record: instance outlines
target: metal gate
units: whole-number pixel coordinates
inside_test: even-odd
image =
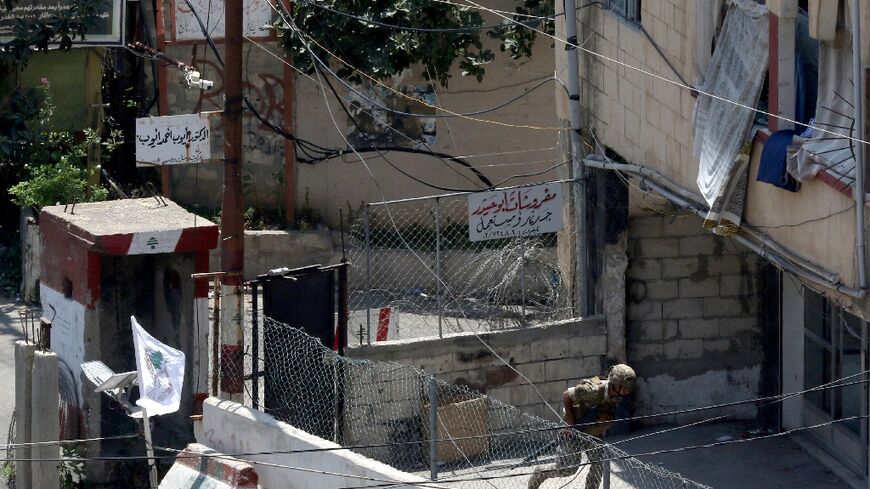
[[[332,412],[339,402],[333,369],[322,369],[323,358],[308,351],[295,350],[288,345],[289,337],[286,330],[288,325],[302,330],[321,341],[328,348],[343,350],[346,334],[346,321],[336,321],[336,317],[347,317],[336,312],[346,309],[346,262],[327,267],[314,266],[262,275],[252,282],[254,300],[257,301],[258,285],[263,289],[263,314],[267,317],[262,326],[263,338],[262,372],[256,372],[252,385],[254,406],[258,408],[259,392],[259,377],[263,377],[263,410],[278,419],[326,439],[335,440],[335,421],[324,416],[315,420],[303,413],[318,412]],[[255,318],[252,342],[255,358],[259,358],[259,324]],[[300,373],[319,369],[321,374],[318,378],[302,377]],[[287,385],[296,385],[296,389],[286,389]]]

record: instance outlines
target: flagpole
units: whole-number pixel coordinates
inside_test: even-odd
[[[158,489],[158,477],[153,448],[151,433],[151,428],[149,418],[146,410],[143,406],[142,411],[143,428],[146,444],[146,452],[148,460],[149,469],[150,489]]]

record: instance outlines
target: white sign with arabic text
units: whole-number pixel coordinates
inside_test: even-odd
[[[476,241],[542,234],[560,231],[563,227],[563,195],[561,182],[489,192],[468,194],[469,237],[471,241]]]
[[[192,114],[171,116],[136,118],[136,156],[137,166],[172,165],[191,163],[198,163],[211,158],[210,137],[210,123],[206,114]]]

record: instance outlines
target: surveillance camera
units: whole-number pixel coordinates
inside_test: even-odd
[[[214,86],[214,82],[209,80],[202,79],[200,72],[196,71],[188,71],[185,75],[185,80],[189,88],[198,88],[201,90],[206,90],[210,89]]]

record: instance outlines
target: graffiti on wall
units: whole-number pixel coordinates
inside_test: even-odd
[[[392,146],[415,147],[435,144],[437,140],[436,135],[436,124],[434,107],[436,102],[434,88],[430,83],[425,85],[401,86],[394,91],[383,87],[355,86],[348,96],[348,108],[354,120],[348,120],[348,141],[355,146]],[[420,117],[404,115],[396,112],[424,115]]]
[[[268,3],[255,0],[245,0],[243,4],[243,34],[250,37],[265,37],[271,34],[268,30],[264,30],[264,26],[273,23],[274,12]],[[200,26],[187,1],[183,0],[174,0],[172,4],[174,24],[174,35],[176,40],[183,40],[206,41]],[[225,38],[224,3],[207,0],[188,0],[204,22],[209,33],[212,38]]]

